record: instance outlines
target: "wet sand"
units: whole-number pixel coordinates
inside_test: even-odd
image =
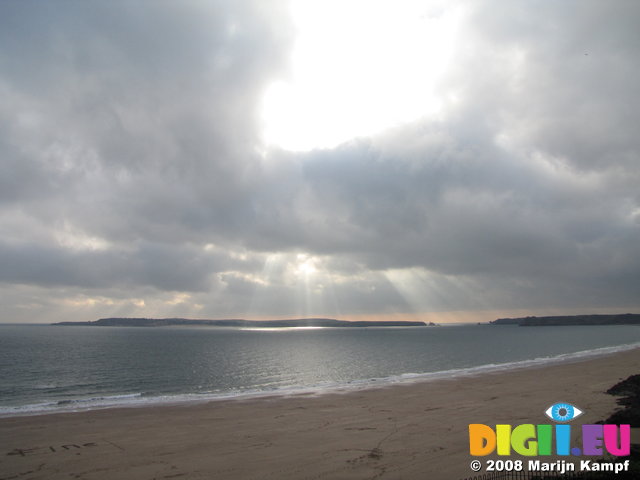
[[[404,385],[395,385],[352,392],[218,401],[200,404],[112,409],[0,419],[0,479],[117,479],[121,480],[182,479],[421,479],[456,479],[472,476],[468,446],[468,423],[498,424],[553,423],[542,413],[556,401],[567,401],[585,411],[580,424],[604,420],[616,408],[615,397],[603,393],[620,380],[640,371],[640,349],[630,351],[570,363]]]

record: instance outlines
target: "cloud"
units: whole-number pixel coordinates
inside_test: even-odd
[[[54,7],[32,8],[28,2],[5,4],[6,9],[0,85],[4,102],[2,150],[6,201],[26,203],[35,202],[34,212],[49,214],[45,209],[64,206],[70,219],[101,235],[130,237],[150,235],[163,220],[174,228],[176,223],[233,222],[235,215],[229,211],[246,197],[245,174],[258,159],[254,152],[257,143],[258,105],[266,83],[284,67],[288,50],[288,29],[285,21],[271,21],[282,17],[282,5],[273,2],[268,9],[257,2],[124,2],[117,5],[79,5],[75,2],[62,2]]]
[[[0,125],[0,294],[12,320],[36,312],[45,320],[47,310],[89,315],[145,313],[214,316],[325,314],[340,315],[468,310],[637,307],[640,272],[639,109],[640,40],[636,26],[640,8],[633,2],[604,6],[599,2],[459,2],[464,12],[449,70],[437,89],[443,105],[439,113],[331,148],[294,153],[264,146],[261,138],[260,101],[270,83],[288,74],[295,35],[285,2],[123,2],[104,4],[5,2],[0,7]]]
[[[21,243],[17,245],[0,243],[0,261],[3,266],[0,276],[0,282],[45,286],[69,286],[93,289],[120,287],[150,286],[163,291],[209,291],[214,274],[230,270],[241,272],[256,267],[257,262],[250,259],[240,259],[228,251],[211,248],[203,249],[183,244],[179,248],[164,244],[142,242],[125,249],[94,249]]]
[[[622,166],[635,167],[639,141],[629,127],[638,120],[637,98],[638,84],[632,80],[638,72],[637,52],[640,45],[640,38],[632,24],[638,17],[638,6],[625,1],[611,8],[594,1],[582,2],[563,2],[560,6],[541,2],[510,2],[508,6],[500,7],[501,15],[494,15],[495,2],[482,2],[470,13],[466,40],[457,70],[452,76],[449,88],[474,99],[473,104],[482,111],[494,131],[523,149],[542,150],[583,170],[600,170]]]

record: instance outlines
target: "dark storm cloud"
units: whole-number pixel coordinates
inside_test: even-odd
[[[54,247],[32,244],[12,245],[0,242],[0,264],[4,265],[0,273],[0,282],[37,285],[42,286],[65,286],[84,287],[92,289],[120,286],[130,286],[147,285],[163,290],[192,291],[208,291],[211,286],[211,276],[219,272],[232,269],[241,271],[256,267],[255,263],[231,258],[223,252],[207,251],[184,244],[179,248],[166,245],[143,242],[125,250],[109,250],[105,251]]]
[[[233,224],[238,216],[233,210],[246,202],[245,174],[254,168],[259,102],[266,85],[286,64],[289,29],[280,3],[246,2],[162,2],[57,3],[5,2],[1,63],[0,91],[6,107],[2,114],[3,198],[10,202],[47,202],[32,207],[35,215],[60,217],[47,210],[63,207],[72,220],[103,236],[130,240],[136,236],[169,235],[169,229],[199,229],[204,224]]]
[[[65,1],[52,3],[32,2],[4,2],[0,8],[0,95],[3,106],[0,116],[0,201],[3,206],[3,238],[12,241],[1,248],[2,281],[40,285],[68,285],[102,289],[115,283],[152,286],[166,290],[202,290],[210,287],[210,277],[222,267],[242,270],[241,262],[216,260],[190,243],[208,244],[235,226],[249,202],[247,193],[255,179],[245,177],[255,169],[259,102],[266,83],[286,65],[290,32],[281,2],[194,2],[127,2],[92,3]],[[76,249],[57,244],[58,232],[69,224],[81,235],[97,236],[112,246],[106,250]]]
[[[335,275],[333,286],[319,285],[315,297],[341,313],[399,312],[422,294],[428,309],[636,306],[640,281],[640,155],[640,82],[639,4],[635,2],[467,2],[450,70],[438,90],[444,103],[438,118],[425,118],[366,139],[357,139],[335,148],[301,153],[265,150],[260,139],[259,103],[269,83],[286,73],[294,39],[286,4],[278,2],[130,1],[108,2],[9,2],[0,3],[0,261],[0,280],[6,287],[3,302],[9,301],[15,288],[68,288],[115,297],[153,292],[191,292],[207,312],[243,312],[251,296],[254,308],[277,314],[304,311],[292,296],[297,287],[283,264],[265,281],[268,255],[303,252],[320,257],[318,267]],[[394,283],[394,273],[404,269],[415,277],[415,290]],[[80,240],[99,238],[98,250],[60,240],[70,233]],[[25,301],[45,294],[22,292]]]

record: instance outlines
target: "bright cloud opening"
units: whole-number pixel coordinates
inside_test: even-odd
[[[298,34],[292,60],[291,79],[272,84],[266,93],[263,106],[264,140],[268,144],[295,151],[333,147],[352,138],[371,135],[386,129],[436,112],[440,105],[435,89],[452,56],[460,14],[459,10],[453,9],[447,11],[426,7],[424,2],[410,0],[398,2],[362,0],[339,1],[333,0],[323,1],[293,0],[292,15]]]

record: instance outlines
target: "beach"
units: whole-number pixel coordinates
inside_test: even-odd
[[[134,408],[119,408],[69,413],[0,418],[0,479],[244,479],[363,479],[367,478],[412,479],[457,479],[476,475],[469,469],[468,428],[469,423],[499,424],[552,423],[543,413],[550,405],[559,401],[571,403],[585,412],[577,423],[593,423],[607,418],[616,408],[616,398],[603,392],[619,381],[639,372],[640,348],[629,351],[559,364],[407,384],[399,384],[342,393],[306,394]]]

